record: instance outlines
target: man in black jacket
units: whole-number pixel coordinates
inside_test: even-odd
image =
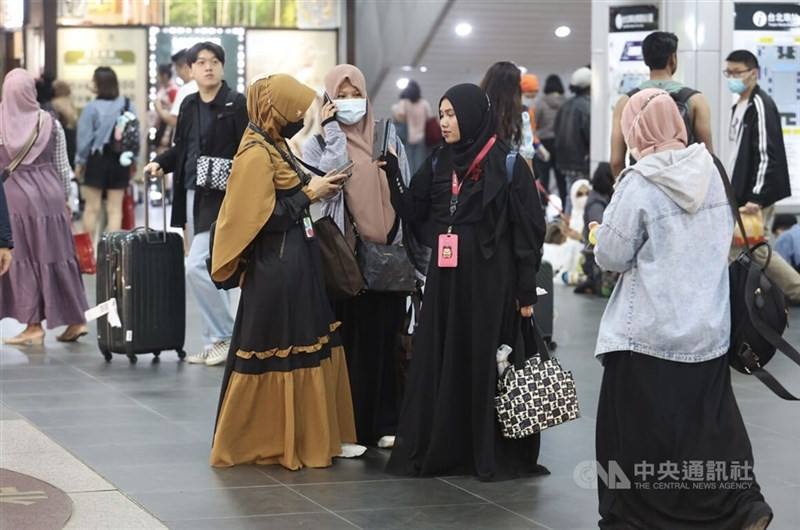
[[[727,57],[725,74],[730,91],[739,95],[739,100],[732,109],[728,139],[730,158],[727,167],[735,192],[738,205],[747,213],[763,213],[765,218],[765,230],[770,231],[767,221],[771,221],[773,205],[778,201],[791,195],[789,176],[780,115],[776,105],[767,93],[758,86],[759,66],[757,58],[748,50],[736,50]]]
[[[770,232],[776,202],[791,195],[788,167],[779,112],[773,100],[758,84],[759,66],[757,58],[748,50],[737,50],[727,56],[725,74],[730,92],[739,95],[739,100],[732,110],[728,138],[728,158],[726,166],[734,189],[737,203],[742,213],[762,216],[765,235]],[[777,254],[773,253],[766,272],[793,303],[800,303],[800,274]],[[756,250],[755,258],[758,263],[765,264],[769,254],[763,246]],[[735,258],[742,249],[732,248],[731,259]]]
[[[180,107],[173,146],[145,167],[145,171],[161,176],[166,172],[173,172],[174,186],[171,225],[183,228],[189,240],[188,232],[193,231],[187,262],[187,281],[194,295],[204,321],[204,351],[187,358],[188,362],[214,365],[223,363],[227,355],[234,322],[231,314],[229,292],[217,290],[210,278],[205,263],[209,253],[209,229],[216,219],[226,192],[197,186],[197,162],[203,156],[232,160],[248,122],[245,97],[229,88],[223,80],[225,53],[221,47],[211,42],[202,42],[189,49],[188,58],[199,92],[186,97]]]
[[[0,276],[4,275],[10,267],[12,258],[12,254],[11,250],[13,246],[11,226],[3,184],[0,182]]]

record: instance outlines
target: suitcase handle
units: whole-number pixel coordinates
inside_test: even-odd
[[[145,180],[148,185],[146,190],[145,199],[145,223],[144,230],[148,232],[154,231],[150,227],[150,210],[149,182],[154,179],[160,182],[160,188],[162,200],[163,226],[163,242],[167,243],[167,232],[168,228],[167,223],[165,188],[165,176],[158,177],[153,175],[152,173],[146,172],[145,175]]]

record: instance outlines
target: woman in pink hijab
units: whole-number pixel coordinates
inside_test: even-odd
[[[622,112],[622,130],[627,146],[637,163],[623,171],[601,225],[595,228],[595,261],[604,270],[621,274],[601,321],[595,354],[604,366],[596,423],[597,464],[622,488],[598,479],[600,528],[764,529],[773,517],[753,474],[753,450],[732,390],[727,355],[731,328],[729,292],[728,257],[733,231],[733,219],[721,176],[704,144],[687,145],[687,134],[678,109],[668,92],[649,88],[634,95]],[[631,484],[616,481],[624,475]]]
[[[4,344],[26,346],[43,344],[45,333],[41,323],[46,320],[49,328],[66,325],[67,329],[57,339],[63,342],[73,342],[88,332],[84,315],[87,303],[73,240],[67,203],[72,175],[68,161],[64,132],[58,120],[41,110],[36,99],[35,80],[26,70],[14,69],[5,77],[0,104],[0,169],[15,169],[4,177],[3,187],[7,197],[14,243],[14,258],[8,273],[0,277],[0,319],[9,317],[27,325],[26,329],[15,337],[2,340]],[[21,163],[15,163],[21,157]]]

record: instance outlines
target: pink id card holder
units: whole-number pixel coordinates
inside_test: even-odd
[[[441,268],[456,268],[458,265],[458,234],[446,233],[439,236],[438,245],[438,266]]]

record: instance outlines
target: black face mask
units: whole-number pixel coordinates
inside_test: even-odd
[[[304,119],[299,120],[301,121],[289,123],[281,129],[281,133],[282,137],[286,139],[290,139],[304,128]]]

